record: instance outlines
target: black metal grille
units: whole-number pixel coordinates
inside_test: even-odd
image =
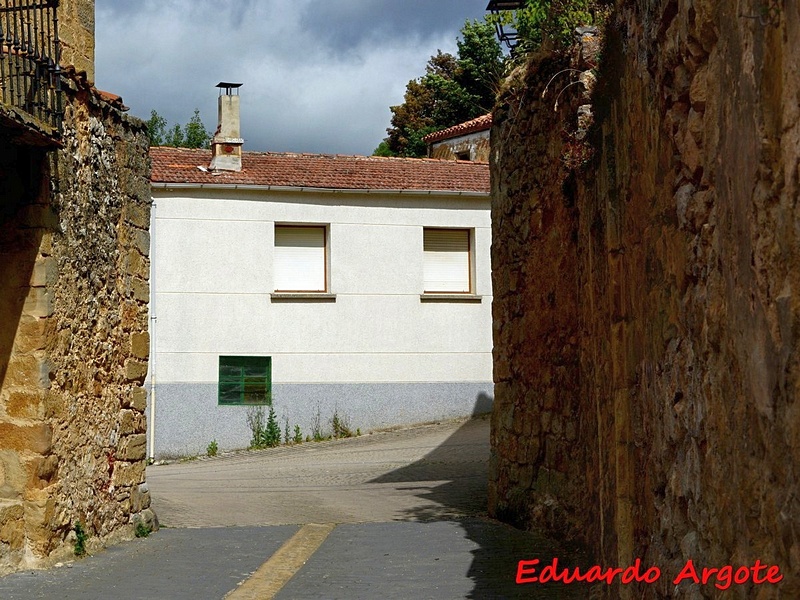
[[[57,9],[59,0],[0,0],[0,99],[5,107],[10,107],[23,111],[40,123],[52,128],[54,135],[59,135],[63,115]]]
[[[501,11],[519,10],[525,7],[525,0],[490,0],[487,6],[486,10],[499,17]],[[505,43],[512,52],[515,48],[518,42],[518,33],[509,25],[504,26],[499,18],[495,24],[497,35],[501,43]]]

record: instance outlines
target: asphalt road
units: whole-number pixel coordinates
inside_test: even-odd
[[[480,418],[362,436],[357,438],[221,456],[148,468],[147,477],[155,509],[164,528],[150,537],[120,544],[93,556],[50,571],[17,573],[0,579],[0,600],[48,598],[65,600],[210,599],[276,598],[280,600],[331,599],[587,598],[589,590],[581,586],[516,585],[517,561],[538,558],[548,561],[557,555],[568,562],[567,553],[554,542],[489,520],[484,516],[489,448],[488,418]]]

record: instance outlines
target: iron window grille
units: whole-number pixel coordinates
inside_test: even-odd
[[[523,0],[490,0],[487,6],[486,10],[494,14],[499,16],[501,11],[516,10],[523,9],[527,1]],[[512,52],[518,43],[519,39],[518,33],[508,25],[504,26],[499,18],[496,22],[496,30],[498,38],[501,43],[505,43]]]
[[[53,137],[59,137],[63,116],[63,105],[61,85],[60,52],[57,9],[60,0],[0,0],[0,99],[4,107],[22,111],[39,123],[51,128]]]
[[[218,403],[222,405],[272,405],[271,386],[271,357],[263,356],[219,356]]]

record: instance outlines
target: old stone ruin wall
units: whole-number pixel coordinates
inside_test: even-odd
[[[67,90],[63,149],[49,152],[15,145],[0,135],[0,356],[0,574],[19,568],[40,566],[72,556],[77,522],[89,537],[88,549],[118,536],[133,536],[135,522],[155,526],[145,482],[145,378],[148,357],[149,185],[148,143],[143,124],[101,100],[96,92],[74,71]]]
[[[59,35],[61,46],[61,64],[74,66],[76,72],[84,72],[89,82],[94,82],[95,46],[95,0],[61,0],[58,7],[59,25]]]
[[[578,84],[565,92],[554,114],[554,95],[573,80],[568,73],[541,99],[546,83],[563,68],[592,66],[539,54],[510,79],[495,111],[492,135],[495,400],[492,428],[490,514],[521,525],[546,528],[585,542],[599,564],[626,567],[636,558],[663,571],[658,583],[599,588],[608,598],[800,598],[800,364],[800,215],[797,210],[800,176],[800,4],[791,2],[663,0],[618,2],[608,22],[592,104],[595,124],[583,145],[576,135],[579,106],[587,103]],[[778,564],[785,579],[778,585],[735,585],[726,593],[710,585],[671,584],[688,559],[703,566]]]

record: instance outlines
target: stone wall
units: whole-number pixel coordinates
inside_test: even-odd
[[[95,33],[95,0],[61,0],[58,7],[59,27],[59,36],[61,44],[61,65],[72,66],[79,72],[84,71],[89,81],[94,81]]]
[[[489,162],[490,142],[489,130],[479,132],[437,142],[432,144],[429,155],[432,158],[447,160],[456,160],[463,156],[465,160],[484,162]]]
[[[637,557],[665,573],[656,584],[601,589],[612,598],[794,598],[800,596],[800,422],[798,345],[800,265],[798,198],[800,179],[800,4],[744,0],[735,4],[704,0],[664,0],[652,2],[620,1],[610,19],[593,105],[595,125],[585,146],[577,137],[580,85],[566,92],[554,116],[552,95],[541,98],[546,82],[562,68],[578,65],[544,56],[535,57],[510,80],[496,111],[492,136],[495,375],[490,513],[525,526],[543,526],[585,541],[601,564],[626,567]],[[786,579],[778,586],[739,585],[724,593],[709,585],[670,584],[689,558],[701,566],[752,565],[756,559],[779,566]],[[552,135],[554,117],[566,134]]]
[[[63,149],[49,153],[10,144],[0,137],[0,252],[0,574],[16,568],[36,566],[71,554],[72,529],[79,521],[90,536],[90,548],[118,535],[131,535],[137,519],[154,525],[144,478],[145,458],[144,382],[148,356],[149,184],[148,143],[143,124],[100,100],[83,78],[72,78],[67,89]]]

